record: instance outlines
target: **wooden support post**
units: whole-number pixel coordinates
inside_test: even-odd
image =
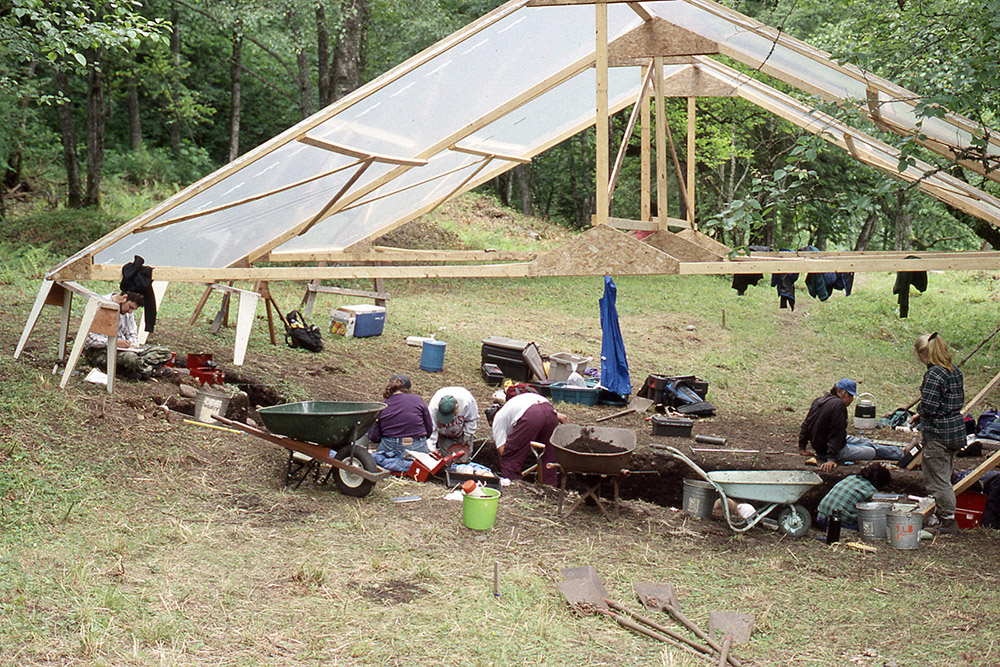
[[[153,281],[152,287],[157,307],[162,304],[164,295],[170,281]],[[145,329],[145,316],[146,308],[144,307],[138,323],[138,337],[140,345],[145,344],[149,334]]]
[[[107,336],[107,389],[109,393],[113,392],[117,351],[117,335],[120,309],[117,304],[108,302],[96,296],[88,298],[78,332],[65,367],[60,384],[60,388],[65,388],[73,372],[81,354],[88,334],[93,331]]]
[[[15,350],[13,357],[17,360],[22,352],[30,335],[33,331],[43,306],[49,303],[48,298],[55,282],[48,280],[43,280],[30,313],[24,329]]]
[[[656,159],[657,199],[657,221],[661,229],[667,229],[668,207],[667,165],[666,130],[663,67],[663,58],[657,55],[654,59],[654,75],[656,83],[655,149]]]
[[[374,278],[373,283],[374,291],[379,294],[384,294],[384,282],[382,278]],[[385,307],[387,303],[386,299],[376,297],[374,300],[376,306]]]
[[[694,213],[695,209],[695,176],[696,154],[696,98],[692,96],[687,98],[687,119],[688,123],[687,142],[687,186],[685,194],[687,202],[688,221],[692,229],[696,229]]]
[[[237,319],[236,338],[234,348],[234,358],[233,362],[235,366],[241,366],[244,362],[250,334],[260,295],[254,292],[239,290],[239,302]]]
[[[273,345],[277,345],[272,309],[272,302],[275,309],[279,311],[279,316],[281,315],[280,310],[269,289],[269,283],[265,281],[256,283],[254,291],[260,294],[264,299],[265,303],[270,343]]]
[[[66,347],[72,308],[72,291],[57,285],[62,290],[62,299],[60,319],[58,349],[57,350],[57,359],[62,362],[66,357]],[[55,294],[50,295],[55,297]]]
[[[641,126],[640,137],[640,205],[641,209],[640,216],[641,221],[651,221],[650,180],[650,107],[651,101],[650,88],[646,86],[641,103],[640,122]],[[650,63],[649,67],[654,66]]]
[[[609,124],[608,101],[608,55],[607,32],[607,5],[601,1],[595,4],[596,24],[596,49],[595,53],[596,81],[596,152],[596,207],[595,224],[604,225],[608,223],[609,209],[608,187],[609,183]]]
[[[196,322],[213,291],[213,286],[207,286],[192,315],[189,321],[189,325],[194,325]]]
[[[310,318],[315,304],[317,294],[316,290],[310,288],[319,287],[322,281],[318,278],[311,281],[307,287],[306,291],[300,304],[300,310],[305,318]],[[327,262],[321,261],[316,264],[319,266],[327,266]]]

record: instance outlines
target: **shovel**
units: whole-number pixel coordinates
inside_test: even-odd
[[[594,422],[601,422],[634,413],[642,413],[654,404],[651,399],[635,396],[630,399],[626,409],[597,419]]]

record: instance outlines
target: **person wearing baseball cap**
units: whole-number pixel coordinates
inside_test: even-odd
[[[476,400],[468,390],[462,387],[454,386],[439,389],[433,396],[429,404],[429,409],[433,418],[433,431],[428,439],[428,445],[432,450],[436,449],[443,457],[464,448],[467,454],[471,448],[479,417],[479,409]]]
[[[798,444],[801,455],[808,455],[807,448],[810,444],[815,451],[820,471],[827,472],[834,470],[838,463],[875,459],[898,460],[903,454],[902,448],[875,444],[870,439],[847,435],[847,408],[858,394],[856,381],[848,378],[843,378],[835,382],[831,390],[813,401],[800,429]]]

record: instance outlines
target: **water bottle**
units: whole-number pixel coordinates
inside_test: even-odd
[[[826,543],[830,544],[838,542],[840,538],[841,528],[841,511],[838,509],[834,509],[831,514],[828,520]]]

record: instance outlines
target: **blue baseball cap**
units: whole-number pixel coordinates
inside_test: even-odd
[[[843,390],[855,397],[857,396],[857,385],[855,381],[847,378],[843,378],[835,383],[834,388]]]

